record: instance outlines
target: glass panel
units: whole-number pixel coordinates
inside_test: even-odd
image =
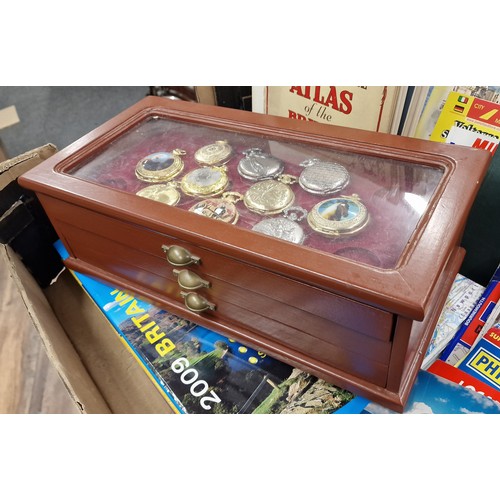
[[[144,196],[197,213],[201,216],[216,218],[246,229],[262,232],[272,238],[279,238],[356,261],[386,269],[394,268],[400,258],[443,175],[443,171],[433,167],[316,147],[196,125],[156,117],[147,119],[112,142],[91,159],[72,168],[67,174],[116,189]]]

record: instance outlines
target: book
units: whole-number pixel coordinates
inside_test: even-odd
[[[470,279],[458,273],[451,288],[433,333],[425,356],[421,366],[425,371],[438,357],[452,339],[460,327],[477,303],[484,291],[484,287]]]
[[[412,137],[414,136],[417,128],[418,122],[425,106],[429,92],[432,87],[426,86],[413,86],[408,105],[408,108],[401,121],[399,134],[403,136]]]
[[[483,382],[476,377],[469,374],[441,360],[437,360],[426,370],[432,373],[455,383],[494,401],[500,405],[500,392],[491,386]]]
[[[105,316],[123,342],[141,365],[156,388],[160,391],[175,413],[186,414],[212,414],[216,413],[235,414],[291,414],[358,413],[367,403],[366,399],[324,381],[229,338],[172,314],[127,292],[108,285],[83,274],[72,271],[73,275]],[[64,261],[68,254],[59,240],[55,246]]]
[[[430,139],[435,130],[440,117],[450,93],[455,92],[459,93],[464,96],[469,96],[487,101],[498,103],[500,96],[500,86],[431,86],[425,99],[425,103],[413,137],[424,139]],[[439,141],[444,143],[444,140]]]
[[[456,365],[465,357],[475,341],[481,330],[500,298],[500,264],[491,278],[489,283],[475,306],[441,354],[439,358],[449,364]]]
[[[500,321],[498,321],[482,335],[479,340],[470,350],[463,360],[459,363],[458,368],[465,373],[470,375],[490,386],[496,391],[500,391]]]
[[[452,131],[457,137],[457,129],[464,132],[466,138],[469,131],[480,136],[471,144],[472,147],[486,149],[493,153],[500,138],[500,103],[481,99],[458,92],[450,92],[445,102],[435,126],[429,139],[437,142],[447,142],[448,137]],[[459,137],[453,139],[456,144]]]
[[[407,87],[399,86],[272,86],[268,87],[252,87],[252,111],[295,119],[311,121],[355,128],[396,134],[398,131],[406,97]]]
[[[420,370],[405,407],[403,414],[469,414],[473,413],[488,414],[500,414],[500,404],[495,400],[439,375],[435,374],[430,371]],[[380,414],[395,413],[394,411],[387,409],[376,403],[370,402],[360,413]]]

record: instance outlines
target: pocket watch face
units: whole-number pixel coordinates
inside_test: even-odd
[[[303,170],[299,178],[299,183],[302,188],[307,191],[314,194],[329,194],[337,192],[344,188],[349,183],[350,177],[348,172],[341,164],[316,160]]]
[[[365,227],[369,219],[367,209],[359,200],[355,195],[350,197],[341,197],[325,200],[315,205],[308,215],[307,218],[309,224],[314,231],[333,236],[338,236],[342,234],[351,234],[356,232]]]
[[[278,213],[289,207],[293,204],[295,197],[291,187],[276,180],[265,180],[255,184],[245,193],[243,201],[246,207],[252,211],[263,214],[273,214]]]
[[[181,182],[181,188],[185,193],[189,195],[202,197],[215,195],[220,193],[227,187],[229,180],[224,168],[210,167],[204,167],[195,170],[185,175]]]
[[[154,153],[142,159],[140,163],[143,169],[147,171],[156,171],[163,170],[171,166],[174,161],[173,155],[171,153],[163,152],[157,152],[159,153]]]
[[[135,172],[137,177],[141,180],[148,182],[162,182],[170,180],[181,172],[184,166],[184,164],[180,157],[182,155],[186,152],[179,150],[174,150],[172,153],[168,152],[158,152],[151,154],[140,160],[136,166]]]

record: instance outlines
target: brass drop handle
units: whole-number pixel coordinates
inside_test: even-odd
[[[195,292],[187,292],[181,291],[181,295],[184,299],[186,307],[191,311],[196,313],[200,313],[206,310],[215,310],[216,308],[215,304],[211,303],[199,294]]]
[[[199,264],[201,259],[197,256],[193,255],[187,250],[180,246],[174,245],[170,246],[162,245],[162,250],[165,252],[167,260],[169,263],[175,266],[179,266],[188,265],[192,263]]]
[[[177,278],[177,280],[180,286],[188,290],[195,290],[202,287],[209,288],[211,285],[209,281],[204,280],[194,272],[188,269],[178,270],[180,269],[173,269],[173,273]]]

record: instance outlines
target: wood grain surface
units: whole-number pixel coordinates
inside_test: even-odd
[[[48,358],[39,336],[28,314],[19,292],[4,263],[0,260],[0,414],[74,414],[79,412],[70,397],[58,374],[51,364]]]

